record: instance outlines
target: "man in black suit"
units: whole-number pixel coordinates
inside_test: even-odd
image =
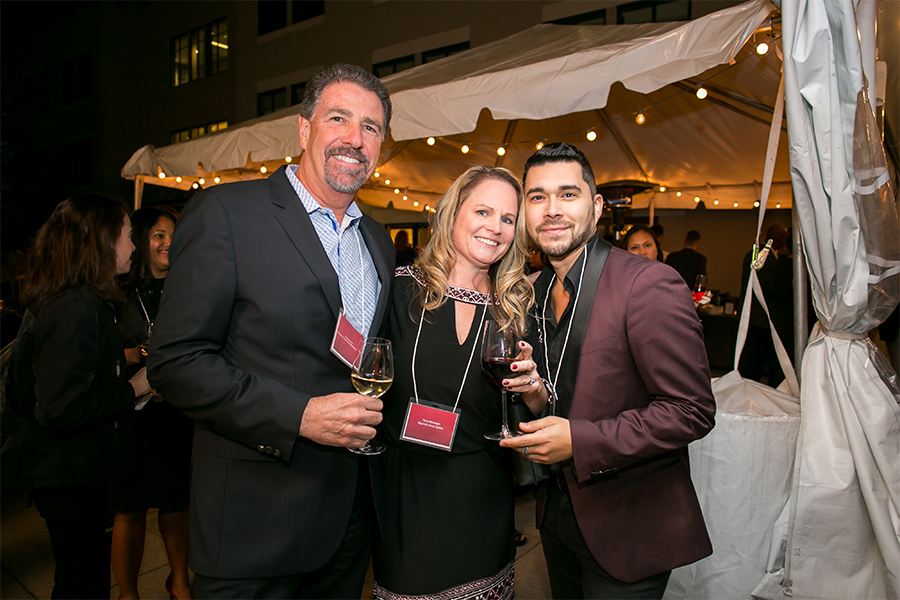
[[[696,280],[696,276],[700,274],[706,274],[707,258],[702,254],[698,252],[701,236],[699,231],[692,230],[687,233],[683,249],[669,254],[665,261],[666,264],[673,267],[682,277],[689,287],[693,288]]]
[[[195,596],[201,598],[360,598],[371,546],[371,512],[365,462],[347,450],[372,438],[381,419],[381,401],[351,393],[350,369],[330,351],[340,313],[363,335],[377,335],[385,310],[394,267],[394,247],[385,229],[360,211],[353,197],[375,169],[392,111],[388,92],[378,79],[355,65],[333,65],[309,79],[299,121],[299,136],[303,153],[297,165],[279,168],[269,179],[211,187],[192,200],[180,218],[171,248],[171,266],[147,361],[151,380],[164,397],[198,422],[193,451],[190,527],[190,565],[195,574]]]

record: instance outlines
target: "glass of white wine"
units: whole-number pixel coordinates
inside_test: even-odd
[[[359,394],[370,397],[380,397],[391,387],[394,371],[391,341],[384,338],[371,337],[366,340],[362,354],[359,369],[352,372],[351,377],[353,385]],[[352,452],[364,455],[376,455],[382,453],[385,449],[385,445],[379,441],[369,440],[361,448],[348,448]]]

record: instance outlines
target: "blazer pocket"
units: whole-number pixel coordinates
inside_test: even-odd
[[[617,334],[612,333],[607,335],[596,337],[586,337],[585,341],[582,347],[582,355],[584,355],[602,350],[609,352],[612,351],[620,353],[625,351],[625,347],[620,338]]]

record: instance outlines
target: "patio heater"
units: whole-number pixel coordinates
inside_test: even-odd
[[[597,193],[602,195],[606,208],[611,214],[616,241],[620,240],[626,230],[625,221],[625,214],[632,208],[633,196],[655,187],[653,183],[633,180],[622,180],[610,182],[597,186]]]

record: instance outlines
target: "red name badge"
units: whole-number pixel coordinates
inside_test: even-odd
[[[423,401],[417,403],[415,399],[411,398],[409,404],[400,439],[406,441],[448,451],[452,449],[460,413],[458,409],[456,410],[436,404]]]
[[[355,329],[355,328],[344,315],[343,307],[339,313],[331,348],[331,352],[334,354],[342,361],[354,370],[358,370],[360,364],[365,341],[365,337]]]

